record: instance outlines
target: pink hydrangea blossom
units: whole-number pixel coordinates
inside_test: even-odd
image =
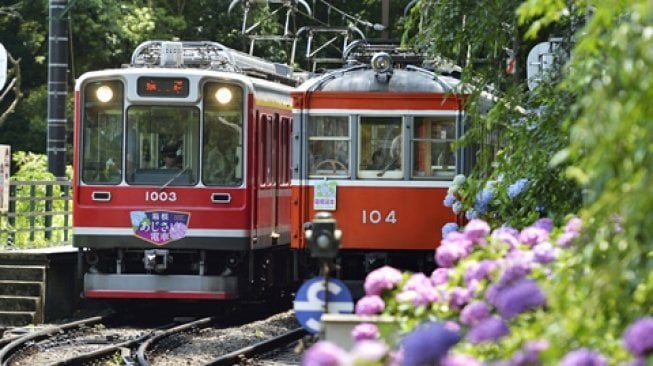
[[[389,290],[395,288],[401,281],[403,276],[400,270],[388,266],[384,266],[369,273],[366,278],[364,284],[364,288],[367,295],[380,295],[385,290]]]
[[[385,303],[381,297],[377,295],[367,295],[358,300],[355,307],[355,313],[359,315],[372,315],[381,313],[385,307]]]

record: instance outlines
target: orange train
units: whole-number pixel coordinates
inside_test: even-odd
[[[459,93],[460,80],[449,76],[439,75],[415,65],[420,58],[413,53],[377,46],[351,52],[350,66],[328,72],[310,79],[293,91],[293,159],[291,229],[291,247],[295,249],[307,248],[307,240],[302,232],[302,224],[311,220],[318,211],[331,211],[342,234],[337,274],[344,279],[361,280],[371,270],[385,264],[415,271],[426,271],[435,267],[433,256],[435,247],[440,241],[442,225],[457,220],[452,211],[443,206],[443,201],[455,175],[464,172],[467,159],[463,150],[453,152],[452,144],[463,131],[464,115],[462,111],[464,96]]]
[[[412,270],[426,270],[434,266],[433,255],[443,224],[457,218],[441,204],[455,175],[465,169],[464,151],[452,152],[451,144],[463,131],[462,99],[458,80],[415,66],[416,56],[387,49],[374,49],[351,53],[348,67],[309,77],[289,68],[238,52],[214,42],[181,42],[149,41],[137,47],[127,67],[86,73],[77,80],[75,91],[73,245],[79,248],[79,274],[83,281],[83,294],[86,298],[205,300],[253,299],[295,286],[313,271],[303,230],[318,211],[331,211],[343,233],[337,273],[342,279],[362,280],[367,272],[385,263]]]

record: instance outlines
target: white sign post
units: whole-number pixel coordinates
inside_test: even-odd
[[[0,212],[7,212],[9,205],[9,195],[10,183],[9,179],[10,175],[11,150],[9,145],[0,145]]]
[[[4,87],[6,82],[7,68],[7,54],[6,50],[2,44],[0,42],[0,89],[1,91]]]

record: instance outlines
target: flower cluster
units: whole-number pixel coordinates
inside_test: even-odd
[[[356,304],[356,313],[360,315],[385,314],[401,319],[404,335],[398,343],[387,345],[386,355],[373,357],[349,352],[349,363],[355,363],[355,359],[371,365],[416,365],[429,364],[454,365],[482,365],[481,361],[459,350],[457,344],[478,344],[498,341],[510,335],[513,322],[518,322],[522,315],[547,309],[547,297],[540,283],[552,271],[548,269],[580,233],[581,226],[580,219],[572,218],[563,229],[554,229],[553,220],[544,218],[521,230],[505,227],[492,230],[486,221],[474,218],[461,231],[451,226],[435,253],[435,259],[439,267],[428,276],[422,273],[406,274],[387,266],[375,270],[368,275],[364,284],[366,294]],[[540,353],[549,346],[546,340],[528,341],[507,360],[494,360],[509,365],[537,364]],[[361,324],[354,329],[352,336],[358,342],[379,342],[379,333],[373,324]],[[601,355],[591,350],[578,350],[564,358],[572,361],[584,357],[597,360],[595,364],[600,366]],[[653,344],[634,343],[634,354],[641,354],[653,348]],[[328,365],[316,361],[306,353],[304,359],[306,365]],[[647,328],[643,326],[630,332],[637,334]]]

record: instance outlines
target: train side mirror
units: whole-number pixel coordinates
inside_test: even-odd
[[[326,212],[318,212],[311,223],[311,227],[304,232],[309,244],[309,249],[312,258],[332,259],[336,257],[338,253],[340,245],[340,239],[343,233],[336,226],[336,221],[330,213]]]

